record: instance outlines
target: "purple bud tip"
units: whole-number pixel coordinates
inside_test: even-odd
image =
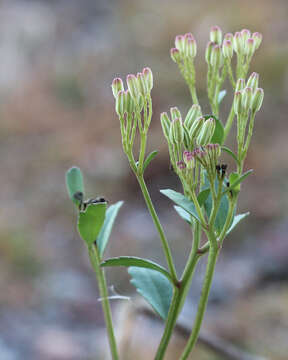
[[[120,78],[114,78],[112,82],[112,85],[116,84],[114,85],[121,84],[122,83],[122,79]]]
[[[184,35],[185,39],[189,40],[187,39],[193,39],[194,41],[194,37],[193,34],[189,32],[190,33],[187,33]]]
[[[233,34],[231,33],[226,33],[224,37],[224,39],[229,40],[233,38]]]
[[[237,91],[236,93],[235,91],[235,97],[241,97],[242,93],[241,91]]]
[[[241,38],[242,36],[240,32],[236,32],[234,36],[236,38]]]
[[[184,40],[184,36],[182,35],[177,35],[175,38],[175,42],[182,41]]]
[[[180,53],[178,52],[180,51],[176,48],[172,48],[171,47],[170,52],[172,55]]]
[[[220,45],[217,44],[213,46],[213,50],[219,52],[221,49]]]
[[[152,71],[149,67],[145,67],[142,71],[144,75],[147,74],[153,73],[152,72]]]
[[[251,33],[250,32],[248,29],[242,29],[241,32],[242,35],[248,35],[249,33],[249,37]]]
[[[127,81],[131,81],[132,79],[132,81],[137,78],[136,77],[134,74],[128,74],[126,78]]]
[[[224,41],[223,44],[224,46],[228,46],[228,47],[232,46],[232,44],[231,40],[228,40],[228,39]]]
[[[181,170],[182,170],[186,168],[186,163],[185,165],[184,161],[178,161],[177,163],[177,167]]]
[[[185,151],[184,150],[183,156],[186,162],[191,162],[189,161],[193,160],[194,156],[193,152]]]
[[[254,32],[252,35],[253,39],[254,38],[262,39],[262,34],[258,32]]]
[[[253,45],[254,43],[254,39],[252,38],[248,38],[247,41],[248,46],[249,45]]]
[[[210,30],[213,32],[216,31],[221,31],[220,27],[216,25],[214,26],[212,26]]]

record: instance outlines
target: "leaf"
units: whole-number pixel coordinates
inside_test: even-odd
[[[149,260],[136,257],[124,256],[121,257],[106,259],[101,265],[103,267],[115,266],[134,267],[151,269],[159,272],[166,276],[167,279],[172,282],[172,279],[168,271],[164,268],[156,263]]]
[[[105,203],[94,203],[88,205],[85,211],[80,211],[78,219],[78,230],[82,239],[85,241],[88,246],[92,244],[96,240],[99,233],[101,229],[105,219],[106,208],[107,204]]]
[[[109,239],[113,226],[114,222],[116,218],[120,208],[123,204],[123,200],[118,202],[110,206],[109,207],[106,212],[104,223],[99,234],[97,238],[97,246],[99,250],[100,257],[102,257],[106,248]]]
[[[70,199],[77,205],[79,204],[79,200],[73,197],[75,193],[79,192],[83,193],[83,197],[84,195],[84,191],[83,176],[81,171],[79,167],[71,167],[66,173],[66,186]]]
[[[245,213],[236,215],[234,218],[234,219],[231,225],[226,234],[227,236],[240,222],[250,214],[251,213],[247,212]]]
[[[213,144],[217,144],[222,145],[224,136],[224,128],[220,120],[216,118],[215,117],[216,123],[216,124],[215,128],[214,133],[210,142]]]
[[[158,153],[158,151],[154,150],[156,151],[152,151],[147,157],[144,162],[143,167],[143,171],[145,171],[145,170],[150,163],[156,156]]]
[[[221,146],[221,149],[230,155],[234,159],[237,164],[239,164],[239,162],[237,156],[232,150],[225,146]]]
[[[216,217],[214,225],[215,229],[216,230],[218,234],[220,234],[224,226],[228,214],[229,206],[229,200],[227,194],[221,193],[224,194],[221,199],[218,211]],[[213,202],[211,192],[204,203],[204,207],[208,217],[210,217]],[[205,171],[205,186],[206,188],[210,188],[210,184],[208,178],[207,179],[207,174]],[[215,182],[215,189],[218,189],[218,179],[216,179]],[[227,188],[222,185],[222,189],[226,189]]]
[[[222,193],[224,194],[237,187],[237,185],[238,185],[253,172],[253,169],[251,169],[249,170],[243,174],[236,180],[232,183],[231,183],[229,187],[225,189],[226,190]]]
[[[195,206],[193,202],[187,198],[182,194],[170,189],[163,189],[165,190],[160,190],[160,192],[178,205],[185,210],[191,215],[198,221],[200,222],[200,220],[197,214],[197,212]]]
[[[172,298],[173,292],[173,288],[170,282],[167,277],[157,271],[151,269],[135,267],[130,267],[127,272],[132,276],[131,282],[136,288],[138,293],[140,293],[164,321],[167,317]]]
[[[191,225],[192,224],[191,219],[191,215],[189,213],[179,206],[174,205],[174,207],[179,216],[189,224]]]
[[[197,199],[198,199],[199,204],[202,208],[203,203],[204,204],[208,197],[210,193],[210,188],[209,188],[202,190],[198,195]]]
[[[220,104],[225,96],[226,96],[227,92],[226,90],[221,90],[218,95],[218,104]]]

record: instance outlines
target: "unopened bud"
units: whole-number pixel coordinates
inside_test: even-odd
[[[222,31],[220,27],[218,26],[213,26],[210,31],[210,41],[211,41],[219,45],[221,45],[222,41]]]
[[[233,41],[233,45],[234,49],[237,54],[241,53],[243,49],[243,43],[242,34],[240,32],[236,32],[234,35]]]
[[[138,81],[135,75],[131,74],[129,74],[128,76],[127,74],[126,80],[128,89],[132,97],[133,98],[137,101],[140,94],[140,90],[138,85]]]
[[[248,38],[246,42],[245,43],[245,54],[247,54],[248,58],[252,56],[255,50],[255,43],[253,38]]]
[[[147,67],[143,69],[142,72],[143,73],[147,88],[150,93],[153,87],[153,75],[152,70],[148,67]]]
[[[116,99],[115,108],[116,113],[120,116],[123,116],[126,111],[126,96],[125,91],[121,90],[120,90],[117,95]]]
[[[224,37],[224,40],[228,40],[232,42],[233,44],[233,34],[231,33],[226,33]]]
[[[229,40],[224,40],[222,48],[222,52],[224,57],[225,58],[230,60],[232,58],[233,54],[233,45],[231,41]]]
[[[251,32],[247,29],[242,29],[241,32],[242,37],[243,41],[244,44],[248,39],[249,38],[251,37]]]
[[[254,39],[255,45],[255,49],[256,51],[259,47],[262,41],[262,34],[258,32],[254,32],[252,35],[253,40]]]
[[[175,63],[179,63],[181,60],[181,56],[180,51],[176,48],[171,48],[170,50],[170,54],[171,58]]]
[[[242,107],[242,92],[240,91],[236,91],[234,97],[234,103],[233,101],[234,111],[237,116],[238,115],[241,113]]]
[[[212,50],[211,55],[211,65],[215,68],[220,68],[218,67],[222,66],[222,62],[223,62],[221,49],[220,45],[215,45]]]
[[[251,107],[253,112],[255,112],[259,111],[262,105],[264,97],[264,92],[262,88],[257,88],[254,93],[254,95],[252,101],[252,105]]]
[[[195,158],[193,153],[189,151],[184,151],[183,154],[184,163],[185,163],[187,168],[189,169],[193,169],[195,165]]]
[[[183,143],[184,137],[184,131],[182,123],[180,118],[176,118],[178,119],[173,120],[171,124],[169,138],[171,142],[175,144],[180,145]]]
[[[125,110],[127,113],[128,114],[132,114],[134,112],[135,108],[135,102],[132,97],[129,91],[127,89],[125,92]]]
[[[235,92],[238,92],[244,89],[245,85],[245,80],[241,78],[239,78],[236,83],[235,90]]]
[[[243,90],[242,97],[242,105],[244,110],[247,111],[251,108],[253,95],[253,89],[249,87],[247,87]]]
[[[201,108],[200,105],[196,104],[193,104],[189,110],[185,118],[184,123],[185,127],[189,130],[190,130],[190,128],[194,122],[198,117],[202,116]]]
[[[181,54],[184,54],[185,50],[185,37],[182,35],[177,35],[175,39],[175,47],[179,50]]]
[[[215,129],[216,123],[214,118],[209,118],[209,119],[205,121],[196,140],[197,144],[203,146],[207,145],[210,141],[214,133]]]
[[[121,78],[115,78],[114,80],[113,78],[112,85],[111,84],[112,88],[113,95],[115,98],[115,100],[119,92],[120,91],[124,90],[123,82]]]
[[[257,87],[258,89],[259,75],[259,74],[255,72],[253,72],[250,76],[247,81],[247,87],[251,87],[253,90],[254,91],[255,91]]]
[[[160,114],[160,120],[162,128],[164,135],[167,139],[167,140],[169,139],[170,127],[171,123],[167,113],[165,112]]]
[[[214,43],[210,41],[210,43],[209,41],[206,47],[205,56],[206,63],[211,65],[211,56],[212,50],[215,44],[216,43]]]
[[[189,136],[192,142],[194,141],[199,134],[205,121],[205,118],[203,117],[198,117],[191,125],[189,131]]]
[[[137,73],[138,86],[141,94],[144,96],[149,93],[145,79],[143,73]]]
[[[178,118],[181,120],[182,118],[181,113],[177,107],[172,107],[171,109],[170,107],[170,112],[172,121]]]

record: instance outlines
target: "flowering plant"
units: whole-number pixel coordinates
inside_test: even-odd
[[[195,39],[191,33],[176,36],[175,47],[170,50],[171,58],[177,65],[189,89],[192,100],[192,106],[184,117],[177,107],[171,107],[170,114],[163,112],[160,119],[164,135],[167,141],[171,164],[182,185],[183,194],[170,189],[160,190],[166,196],[175,203],[174,209],[191,227],[193,235],[190,253],[181,278],[177,275],[170,247],[145,183],[144,176],[145,170],[157,154],[156,150],[146,156],[147,138],[152,117],[152,101],[153,75],[151,69],[146,67],[136,75],[129,74],[126,79],[127,90],[120,78],[115,78],[112,83],[112,91],[115,98],[115,109],[119,118],[123,149],[128,159],[131,168],[137,179],[147,206],[159,235],[167,263],[167,269],[149,260],[136,257],[120,257],[103,260],[104,252],[116,217],[122,201],[108,207],[105,199],[92,199],[84,201],[84,189],[81,171],[77,168],[71,168],[66,175],[66,182],[70,197],[79,208],[78,229],[81,236],[87,245],[92,265],[97,276],[111,349],[112,359],[118,359],[118,355],[112,322],[107,289],[103,268],[109,266],[126,266],[132,278],[131,282],[149,303],[155,311],[165,322],[165,329],[154,360],[163,359],[178,317],[185,301],[195,269],[200,258],[208,254],[206,273],[192,331],[180,359],[187,359],[197,340],[206,308],[216,262],[226,237],[249,213],[236,214],[237,203],[241,188],[241,183],[253,170],[244,172],[244,165],[253,132],[255,116],[261,107],[264,95],[263,90],[258,87],[259,75],[254,72],[248,76],[251,60],[262,39],[261,33],[252,33],[247,28],[234,34],[228,33],[223,37],[221,29],[215,25],[210,32],[210,40],[206,46],[205,59],[208,67],[207,76],[207,92],[212,114],[204,115],[200,106],[196,89],[196,75],[194,63],[197,52],[197,45]],[[223,123],[220,115],[220,105],[227,92],[222,88],[228,78],[234,95],[227,121]],[[236,119],[237,130],[235,151],[224,145],[234,120]],[[220,160],[223,151],[230,155],[235,165],[233,171],[228,172],[227,165]],[[139,150],[135,151],[135,137],[139,137]],[[202,234],[206,237],[206,242],[201,242]]]

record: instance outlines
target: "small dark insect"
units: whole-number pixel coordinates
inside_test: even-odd
[[[76,192],[73,196],[75,199],[79,201],[79,210],[84,212],[88,204],[105,203],[107,202],[105,198],[103,197],[99,197],[92,199],[88,199],[84,201],[83,198],[84,196],[82,192]]]

